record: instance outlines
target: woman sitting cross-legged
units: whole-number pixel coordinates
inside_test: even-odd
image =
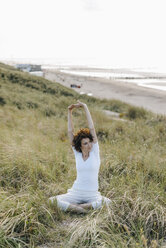
[[[60,209],[64,211],[68,211],[80,213],[86,213],[88,209],[96,209],[101,208],[102,204],[110,205],[111,200],[101,195],[101,194],[98,190],[98,176],[100,165],[100,161],[99,146],[94,126],[92,118],[90,113],[86,104],[79,101],[77,104],[73,104],[68,107],[68,133],[73,152],[74,152],[76,163],[77,177],[72,187],[68,189],[66,194],[59,195],[49,198],[52,203],[56,200],[57,201],[57,205]],[[74,135],[74,130],[72,120],[72,110],[75,108],[80,108],[81,106],[84,110],[87,118],[88,124],[89,129],[85,128],[81,129]]]

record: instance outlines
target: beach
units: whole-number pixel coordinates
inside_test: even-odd
[[[80,75],[73,75],[69,73],[65,73],[60,70],[56,69],[44,69],[44,77],[49,80],[57,82],[67,87],[71,88],[71,84],[72,85],[80,87],[81,88],[77,88],[73,87],[74,90],[81,94],[86,94],[102,99],[116,99],[126,103],[132,104],[132,105],[144,108],[158,114],[162,114],[166,115],[166,91],[159,90],[157,89],[153,89],[121,81],[122,80],[116,80],[105,78],[91,77]],[[152,73],[151,76],[156,77]]]

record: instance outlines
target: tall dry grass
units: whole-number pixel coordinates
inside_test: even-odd
[[[166,188],[166,158],[165,154],[166,146],[166,118],[126,104],[116,101],[99,100],[85,96],[79,96],[73,91],[47,81],[18,71],[14,72],[5,67],[0,69],[0,180],[0,247],[39,247],[44,244],[50,243],[52,247],[152,247],[160,247],[166,235],[166,198],[165,194]],[[56,205],[50,205],[47,199],[51,196],[64,193],[71,187],[76,176],[74,156],[70,147],[67,135],[67,106],[79,98],[87,103],[92,113],[99,141],[101,158],[101,166],[99,176],[99,192],[113,200],[110,208],[103,206],[101,210],[90,211],[88,215],[82,216],[61,212]],[[88,125],[81,109],[72,113],[76,130],[80,127]],[[103,108],[121,113],[126,122],[112,120],[102,112]]]

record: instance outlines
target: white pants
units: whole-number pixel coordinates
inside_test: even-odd
[[[93,208],[96,209],[101,208],[102,204],[106,203],[105,204],[107,205],[111,203],[111,200],[103,196],[101,196],[101,193],[97,191],[82,191],[74,189],[68,189],[66,194],[63,194],[48,198],[50,199],[52,203],[56,200],[57,200],[57,205],[61,210],[66,211],[70,204],[76,204],[91,203]]]

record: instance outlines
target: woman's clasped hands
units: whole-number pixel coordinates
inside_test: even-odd
[[[68,107],[69,110],[72,110],[73,108],[77,108],[86,106],[86,104],[82,102],[81,103],[78,99],[76,104],[72,104],[69,106]]]

